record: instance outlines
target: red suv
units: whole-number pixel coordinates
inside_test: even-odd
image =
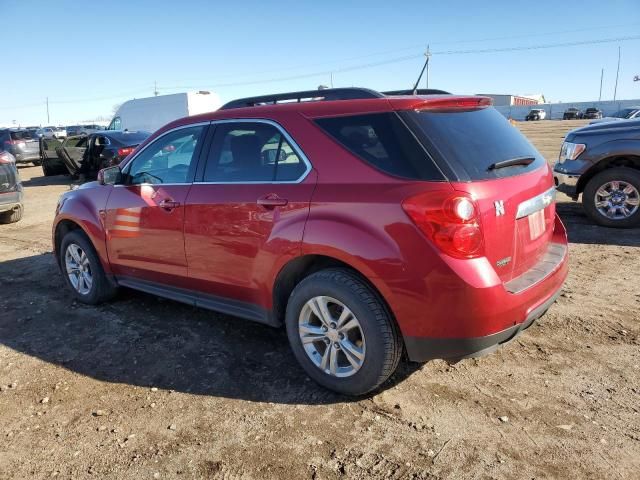
[[[352,88],[264,96],[233,101],[215,112],[174,121],[152,135],[118,166],[101,170],[98,180],[61,195],[53,228],[54,251],[64,277],[79,301],[93,305],[111,298],[119,285],[278,327],[285,326],[294,355],[308,375],[325,387],[347,394],[363,394],[376,388],[394,372],[403,353],[414,362],[437,358],[454,359],[485,354],[518,335],[551,307],[567,275],[567,234],[555,211],[555,193],[551,169],[537,150],[483,97],[444,95],[386,95],[366,89]]]

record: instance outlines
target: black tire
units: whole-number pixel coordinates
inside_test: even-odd
[[[46,160],[42,162],[42,170],[45,177],[51,176],[53,175],[47,161]]]
[[[72,230],[65,235],[61,242],[59,254],[59,260],[64,280],[67,285],[71,290],[77,300],[85,304],[94,305],[104,302],[112,298],[117,292],[117,287],[109,281],[106,275],[96,252],[88,237],[81,230]],[[89,261],[89,269],[92,279],[91,287],[86,294],[80,293],[73,285],[66,271],[65,255],[70,245],[76,245],[82,249]]]
[[[286,312],[286,324],[288,338],[295,357],[307,374],[321,386],[342,394],[351,395],[363,395],[377,388],[395,372],[402,354],[402,340],[394,320],[378,294],[356,274],[346,269],[333,268],[320,271],[307,277],[296,286],[289,299]],[[366,346],[365,356],[361,367],[350,376],[342,378],[326,373],[309,358],[302,344],[298,331],[298,320],[303,308],[308,301],[317,296],[329,296],[341,302],[348,307],[359,321]]]
[[[619,181],[627,183],[633,186],[636,192],[640,192],[640,171],[631,168],[621,167],[606,169],[594,176],[587,184],[584,190],[582,199],[583,207],[587,215],[597,224],[608,227],[621,228],[630,228],[640,226],[640,207],[637,208],[633,214],[623,219],[616,219],[608,218],[601,214],[595,204],[595,196],[597,191],[604,185],[612,181]]]
[[[35,166],[41,166],[42,164],[43,163],[39,160],[34,160],[36,161],[32,161],[32,164]]]
[[[19,205],[16,209],[0,214],[0,224],[6,224],[15,223],[21,220],[23,215],[23,206]]]

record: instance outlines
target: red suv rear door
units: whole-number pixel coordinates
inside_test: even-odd
[[[316,177],[308,161],[294,141],[275,123],[264,120],[244,120],[240,121],[223,121],[216,124],[210,148],[186,201],[185,224],[185,244],[190,288],[210,294],[265,307],[269,307],[270,277],[279,263],[298,254]]]
[[[107,203],[105,222],[109,260],[115,275],[179,286],[188,274],[184,246],[184,206],[195,172],[200,140],[204,135],[206,125],[194,125],[180,128],[166,133],[148,145],[123,168],[123,184],[114,186]]]

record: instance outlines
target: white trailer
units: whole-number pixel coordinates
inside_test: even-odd
[[[179,118],[190,116],[217,110],[221,105],[218,94],[206,91],[198,91],[134,99],[124,102],[118,109],[109,125],[107,130],[127,130],[131,131],[138,130],[146,131],[151,133],[170,122]]]

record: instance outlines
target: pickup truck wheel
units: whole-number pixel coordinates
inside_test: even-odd
[[[608,227],[627,228],[640,226],[640,171],[623,167],[618,167],[605,170],[593,177],[587,184],[583,193],[583,206],[588,216],[597,224]]]
[[[0,224],[6,224],[15,223],[22,219],[23,213],[23,206],[19,205],[14,209],[10,211],[1,213],[0,216]]]
[[[116,288],[107,278],[96,252],[86,235],[78,230],[72,230],[63,237],[59,253],[61,270],[67,284],[71,289],[76,299],[85,304],[95,305],[103,302],[113,297],[116,292]]]
[[[311,378],[324,387],[342,394],[351,395],[363,395],[375,389],[392,375],[398,365],[402,350],[402,342],[394,321],[379,297],[365,282],[349,270],[336,268],[323,270],[309,276],[299,283],[290,296],[286,312],[286,324],[289,341],[296,359]]]

